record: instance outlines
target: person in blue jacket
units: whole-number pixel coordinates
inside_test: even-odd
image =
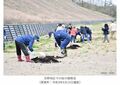
[[[18,61],[23,61],[21,57],[21,49],[24,54],[26,59],[26,62],[30,62],[31,61],[29,53],[29,51],[33,52],[33,45],[35,40],[39,41],[39,36],[36,35],[32,36],[34,35],[24,35],[20,36],[15,39],[16,51],[18,59]],[[28,48],[27,49],[27,47],[28,47]]]
[[[102,28],[103,33],[104,37],[104,41],[103,42],[107,41],[109,43],[108,35],[109,33],[109,27],[107,23],[106,25],[105,23],[104,28]]]
[[[67,32],[65,27],[63,26],[65,25],[59,24],[55,32],[54,31],[54,36],[56,41],[58,45],[61,49],[61,53],[63,57],[67,56],[67,53],[66,48],[70,41],[71,41],[71,37],[70,36]]]
[[[5,28],[3,31],[4,37],[3,35],[4,43],[3,45],[4,47],[3,46],[4,50],[5,50],[5,42],[7,38],[7,34]]]
[[[91,42],[92,39],[92,32],[90,28],[86,26],[85,27],[86,31],[89,37],[88,37]]]
[[[48,33],[49,38],[51,38],[51,37],[53,33],[53,31],[52,31]]]
[[[89,42],[89,40],[86,29],[84,28],[86,27],[81,26],[80,29],[81,37],[81,41],[84,43],[86,37],[88,42]]]

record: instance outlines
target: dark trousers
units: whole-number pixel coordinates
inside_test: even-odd
[[[16,51],[17,55],[21,55],[21,49],[22,51],[26,57],[27,56],[29,55],[28,50],[24,43],[22,43],[15,41],[16,49]]]

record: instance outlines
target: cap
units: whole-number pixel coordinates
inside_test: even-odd
[[[38,35],[34,35],[35,41],[36,39],[39,43],[39,36]]]

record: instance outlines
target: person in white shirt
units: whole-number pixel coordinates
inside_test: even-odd
[[[110,26],[111,34],[111,39],[115,38],[116,31],[117,27],[116,22],[113,22],[113,20]]]
[[[62,30],[66,31],[65,25],[63,24],[60,25],[62,26],[58,26],[56,30],[57,31]]]

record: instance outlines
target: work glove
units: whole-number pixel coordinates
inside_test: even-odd
[[[34,52],[32,51],[33,52],[29,51],[28,51],[31,59],[36,57]]]

